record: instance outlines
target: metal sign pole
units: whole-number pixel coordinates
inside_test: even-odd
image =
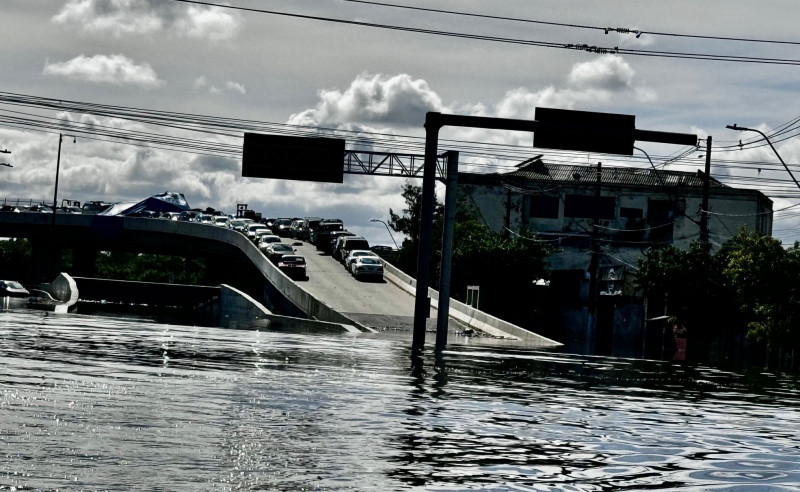
[[[440,114],[428,112],[426,116],[426,121],[425,125],[426,133],[425,160],[423,173],[422,197],[416,281],[416,289],[413,338],[412,343],[412,356],[421,356],[424,349],[426,330],[426,322],[429,312],[429,300],[428,295],[431,252],[432,222],[435,203],[435,173],[438,148],[438,135],[441,127]]]

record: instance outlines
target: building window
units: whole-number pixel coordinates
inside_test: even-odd
[[[647,220],[649,227],[649,240],[655,242],[671,242],[673,238],[675,207],[675,202],[668,200],[660,200],[648,199],[648,207]]]
[[[543,196],[536,195],[526,197],[528,202],[528,217],[535,218],[542,218],[557,219],[559,216],[559,197],[551,196]]]
[[[594,218],[596,213],[597,219],[615,219],[616,199],[613,197],[599,197],[583,195],[566,195],[565,199],[564,216],[576,218]]]
[[[620,211],[619,215],[621,218],[636,219],[643,219],[643,209],[639,208],[620,207]]]
[[[674,219],[675,213],[675,202],[668,200],[662,200],[648,199],[648,222],[652,227],[669,223]]]

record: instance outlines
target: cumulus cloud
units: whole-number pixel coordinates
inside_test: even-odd
[[[152,34],[158,32],[166,32],[180,36],[199,39],[208,39],[216,41],[233,38],[241,28],[241,17],[234,12],[217,7],[182,4],[160,0],[70,0],[52,20],[56,23],[68,25],[80,25],[85,32],[96,32],[111,33],[116,36]]]
[[[146,63],[138,64],[121,54],[113,55],[97,55],[89,57],[82,55],[61,63],[46,63],[43,74],[64,77],[75,80],[80,80],[102,84],[127,85],[136,85],[144,87],[156,87],[163,83],[150,65]]]
[[[233,81],[226,81],[222,88],[218,87],[215,85],[211,84],[206,76],[198,76],[193,83],[193,89],[196,91],[206,91],[211,94],[221,94],[224,92],[235,92],[243,95],[246,93],[246,89],[243,84]]]
[[[295,124],[333,126],[345,123],[354,124],[376,124],[401,127],[420,126],[424,121],[426,111],[442,111],[443,105],[439,95],[434,92],[425,80],[413,78],[407,74],[389,76],[381,74],[373,75],[364,73],[360,75],[343,91],[332,89],[319,91],[320,102],[313,108],[291,116],[288,122]]]
[[[636,80],[635,70],[622,57],[615,55],[605,55],[589,61],[575,64],[567,76],[564,87],[548,87],[535,91],[525,88],[519,88],[509,91],[497,105],[497,116],[510,118],[533,119],[535,107],[555,107],[567,109],[605,104],[626,98],[644,102],[655,100],[656,96],[654,92]]]
[[[246,92],[245,86],[243,84],[232,81],[227,81],[225,84],[225,88],[230,91],[237,92],[241,94],[245,94]]]
[[[578,89],[605,90],[612,92],[623,91],[632,85],[635,72],[631,66],[622,58],[618,56],[606,56],[592,61],[579,63],[574,65],[568,77],[568,86]]]

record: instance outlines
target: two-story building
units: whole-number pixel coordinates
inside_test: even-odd
[[[700,173],[621,167],[546,164],[536,161],[509,173],[489,174],[459,173],[458,194],[463,206],[474,206],[487,226],[499,234],[514,234],[526,228],[557,249],[548,259],[552,272],[547,303],[549,313],[536,328],[566,344],[568,351],[640,357],[654,350],[649,344],[645,317],[660,313],[645,313],[644,303],[633,287],[633,275],[639,258],[650,247],[670,244],[685,249],[691,242],[700,239],[705,175]],[[710,177],[708,183],[708,237],[713,246],[718,246],[737,232],[741,226],[767,236],[772,230],[772,201],[757,190],[731,188]]]

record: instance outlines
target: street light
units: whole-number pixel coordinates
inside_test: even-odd
[[[380,222],[384,224],[391,238],[395,245],[396,249],[400,250],[399,249],[399,247],[396,242],[387,223],[379,219],[370,219],[370,222]]]
[[[73,143],[76,143],[76,137],[73,135],[66,135],[59,133],[59,141],[57,157],[57,166],[56,171],[54,192],[52,224],[54,228],[56,223],[57,203],[58,183],[59,179],[60,163],[61,148],[62,140],[64,136],[73,136]]]
[[[796,185],[800,188],[800,184],[794,176],[775,148],[769,139],[764,133],[759,130],[750,128],[737,126],[736,123],[732,125],[727,125],[726,128],[738,131],[750,131],[755,132],[761,135],[770,146],[775,154],[783,165],[786,170]]]

